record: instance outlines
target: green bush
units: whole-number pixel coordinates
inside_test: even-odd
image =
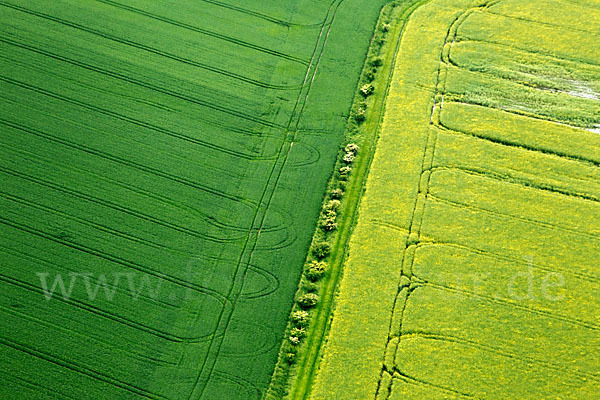
[[[343,197],[344,191],[340,188],[338,188],[331,191],[330,195],[332,199],[340,199]]]
[[[361,94],[366,97],[370,95],[374,92],[374,87],[372,84],[368,83],[368,84],[363,85],[360,90]]]
[[[335,216],[332,217],[330,216],[321,221],[320,227],[326,232],[329,232],[334,230],[337,229],[337,224]]]
[[[291,316],[292,322],[298,327],[304,327],[308,325],[310,316],[308,312],[303,310],[300,310],[293,312]]]
[[[285,360],[290,364],[291,364],[295,361],[296,355],[296,353],[292,352],[286,352],[284,356]]]
[[[383,65],[383,61],[381,57],[375,57],[374,59],[370,61],[371,66],[375,67],[379,67],[379,66]]]
[[[359,148],[359,147],[357,144],[353,143],[348,143],[350,144],[346,145],[344,150],[348,153],[356,154],[358,152]]]
[[[304,337],[306,334],[306,330],[303,328],[292,328],[290,332],[291,336],[294,336],[300,338]]]
[[[314,293],[318,291],[318,286],[314,283],[308,280],[304,280],[302,283],[302,290],[305,292],[310,293]]]
[[[301,295],[298,299],[297,301],[300,306],[304,308],[309,308],[313,307],[317,304],[318,300],[318,295],[314,293],[306,293],[308,294]]]
[[[290,344],[293,344],[291,345],[296,346],[300,344],[300,338],[296,337],[298,336],[289,336],[288,341],[289,339]]]
[[[365,121],[366,117],[366,113],[365,109],[361,108],[359,108],[354,114],[354,120],[359,124]]]
[[[334,200],[336,199],[332,200],[331,200],[325,205],[324,210],[327,211],[337,211],[339,208],[341,204],[342,203],[338,200]]]
[[[325,242],[318,242],[313,245],[311,252],[316,258],[320,260],[323,259],[328,256],[331,250],[331,248],[329,244]]]
[[[348,164],[352,163],[354,161],[355,157],[355,155],[351,153],[346,153],[343,158],[343,161]]]
[[[307,266],[305,273],[306,278],[312,281],[317,281],[324,274],[327,269],[327,263],[322,261],[313,261]]]
[[[343,166],[345,167],[341,167],[339,171],[340,172],[340,176],[345,178],[346,177],[349,175],[352,169],[350,166]]]

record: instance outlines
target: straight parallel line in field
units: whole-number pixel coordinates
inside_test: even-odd
[[[600,374],[596,373],[589,373],[563,364],[559,364],[522,354],[507,351],[500,347],[478,342],[478,341],[453,335],[432,332],[410,331],[406,331],[400,335],[406,339],[415,338],[421,338],[430,340],[443,341],[458,344],[475,348],[527,364],[532,364],[558,372],[567,374],[576,377],[580,380],[585,381],[589,380],[600,381]]]
[[[195,343],[201,343],[210,339],[216,333],[214,332],[202,337],[183,337],[166,332],[116,314],[102,309],[81,301],[74,298],[65,298],[61,296],[56,296],[51,299],[62,302],[70,306],[90,313],[100,317],[147,334],[166,341],[170,343],[180,344]],[[0,281],[23,290],[30,292],[35,293],[41,297],[45,295],[44,290],[33,284],[0,273]]]
[[[208,102],[204,100],[152,84],[148,82],[94,65],[60,55],[37,47],[4,37],[0,37],[0,42],[17,47],[49,57],[53,59],[79,67],[104,75],[169,96],[221,112],[268,127],[275,128],[283,128],[283,126],[269,121],[264,120],[237,110]],[[255,132],[251,130],[240,128],[229,128],[234,131],[251,135],[256,136]]]
[[[559,61],[564,61],[576,64],[592,66],[597,68],[600,67],[600,63],[595,63],[578,59],[569,58],[564,56],[560,56],[555,55],[542,51],[538,49],[534,50],[530,48],[525,47],[521,47],[514,45],[509,45],[504,43],[491,40],[488,40],[472,38],[459,34],[457,38],[457,42],[468,42],[482,43],[489,44],[519,51],[524,53],[528,53],[553,59]]]
[[[481,12],[486,14],[493,15],[504,18],[511,19],[531,24],[535,24],[550,27],[556,30],[562,30],[574,32],[579,32],[594,36],[598,36],[598,39],[600,39],[600,34],[596,31],[591,31],[583,29],[579,29],[572,25],[569,26],[565,25],[561,25],[553,23],[534,20],[523,17],[506,15],[498,12],[494,12],[489,9]]]
[[[175,361],[168,361],[144,354],[144,353],[134,349],[129,345],[119,347],[115,341],[106,340],[100,335],[93,336],[96,332],[79,331],[67,328],[65,326],[52,323],[45,319],[34,316],[14,308],[0,305],[0,310],[17,318],[31,322],[41,329],[55,329],[61,332],[64,336],[70,339],[76,336],[80,337],[86,344],[93,340],[99,343],[107,349],[112,349],[112,351],[117,352],[125,356],[126,359],[128,357],[140,360],[148,365],[153,365],[158,364],[162,366],[176,366],[179,364]]]
[[[298,86],[278,85],[273,85],[229,71],[203,63],[182,57],[176,55],[159,49],[106,33],[69,21],[23,7],[0,1],[0,5],[9,8],[72,28],[89,33],[102,38],[164,57],[175,61],[189,65],[256,86],[267,89],[280,90],[294,90],[299,88]]]
[[[72,189],[50,181],[45,180],[10,169],[6,167],[0,166],[0,171],[21,179],[37,184],[55,191],[67,194],[89,202],[97,204],[123,213],[128,214],[146,221],[193,236],[210,241],[221,240],[223,238],[215,238],[202,232],[194,230],[188,228],[134,209],[120,204],[116,203],[82,192]]]
[[[600,331],[600,324],[578,318],[571,317],[535,307],[524,306],[514,301],[504,299],[479,293],[478,292],[459,288],[430,281],[414,276],[414,282],[420,286],[426,286],[449,292],[457,293],[466,297],[477,298],[484,302],[496,305],[499,304],[508,308],[517,309],[532,314],[563,322],[593,331]]]
[[[103,251],[73,241],[60,238],[29,225],[28,225],[2,217],[0,217],[0,223],[18,230],[56,243],[95,257],[100,258],[129,269],[138,271],[155,277],[161,280],[167,281],[183,288],[189,289],[212,297],[217,301],[224,305],[230,302],[229,298],[216,290],[196,284],[178,277],[149,268],[143,265]]]
[[[460,209],[470,210],[470,209],[492,215],[498,218],[512,219],[525,222],[529,224],[535,225],[553,230],[557,230],[575,234],[579,236],[584,236],[592,241],[596,241],[600,240],[600,235],[587,232],[574,228],[563,225],[550,223],[522,216],[513,215],[485,208],[472,204],[468,204],[440,197],[429,193],[427,197],[442,204],[443,203],[452,207]]]
[[[78,272],[68,268],[61,264],[49,261],[37,256],[31,254],[31,253],[13,249],[0,243],[0,247],[5,252],[23,260],[29,261],[39,265],[49,266],[53,269],[66,272],[68,274],[73,273],[77,274]],[[159,298],[154,299],[142,292],[137,294],[137,298],[141,298],[146,302],[159,304],[166,307],[174,308],[178,307],[170,303]],[[117,292],[129,295],[132,292],[128,289],[123,289],[117,286],[113,289]]]
[[[456,128],[447,127],[441,120],[434,125],[442,131],[453,134],[472,137],[504,146],[506,147],[523,149],[527,151],[539,153],[545,155],[559,158],[574,162],[581,163],[587,166],[600,167],[600,161],[573,154],[552,150],[545,148],[537,147],[493,137],[487,136],[483,134],[479,134]],[[504,109],[499,111],[510,113]],[[453,103],[465,104],[461,102],[455,102]]]
[[[166,245],[161,243],[142,238],[142,237],[130,234],[100,223],[87,219],[79,217],[73,214],[67,213],[56,208],[44,205],[40,203],[14,195],[8,193],[0,190],[0,197],[26,208],[31,208],[37,211],[45,212],[80,224],[101,232],[107,233],[108,235],[117,237],[136,243],[164,251],[172,252],[177,250],[172,249]],[[182,254],[186,254],[185,252],[181,252]]]
[[[171,25],[176,26],[208,36],[223,40],[233,44],[248,48],[267,54],[271,55],[308,66],[309,62],[298,57],[290,55],[254,44],[242,40],[201,28],[165,17],[137,8],[110,0],[94,0],[123,10],[124,10],[166,23]]]
[[[98,175],[95,179],[133,192],[140,195],[176,208],[185,212],[195,214],[211,225],[218,228],[237,232],[241,232],[242,228],[237,226],[220,222],[195,208],[182,203],[178,203],[168,198],[134,186],[103,177]],[[175,229],[186,234],[191,234],[209,241],[221,243],[233,242],[239,240],[241,236],[233,236],[223,237],[211,235],[203,232],[197,231],[178,225],[170,223],[175,226]],[[110,205],[101,204],[109,208],[129,214],[147,220],[154,217],[150,215],[141,213],[142,217],[131,213],[139,211],[112,202]],[[40,182],[27,179],[28,175],[22,176],[18,176],[13,174],[13,176],[23,179],[60,192],[65,192],[59,187],[51,187]],[[93,200],[102,200],[102,199],[91,197],[91,200],[83,197],[78,197],[84,200],[99,203]],[[154,219],[150,222],[156,222],[160,225],[164,225],[165,220]],[[177,253],[182,251],[164,245]],[[7,149],[6,145],[0,144],[0,147]],[[74,192],[87,196],[85,192]],[[50,181],[45,181],[50,185],[55,184]],[[125,211],[116,207],[125,207]],[[265,229],[271,231],[277,228]],[[170,228],[174,228],[170,225],[165,227]],[[187,231],[179,230],[183,229]]]
[[[247,9],[216,0],[199,0],[201,1],[222,7],[228,9],[265,20],[282,26],[289,27],[297,26],[302,27],[320,27],[324,22],[320,22],[311,24],[301,24],[293,23],[276,18],[263,13]]]
[[[560,124],[571,127],[579,129],[583,129],[587,126],[581,125],[572,125],[568,124],[563,120],[530,112],[517,109],[511,109],[507,107],[497,106],[492,105],[481,102],[474,99],[468,99],[466,98],[461,100],[453,99],[451,101],[457,104],[468,105],[473,105],[482,107],[486,107],[494,110],[501,111],[511,114],[529,118],[535,120]]]
[[[166,397],[140,388],[113,377],[101,373],[78,364],[44,352],[29,346],[25,345],[4,337],[0,337],[0,343],[13,349],[39,359],[43,360],[60,367],[105,383],[142,397],[149,399],[155,399],[168,400]]]
[[[545,184],[508,175],[499,173],[484,168],[470,167],[466,167],[459,165],[447,164],[444,166],[438,166],[431,168],[431,172],[442,170],[459,170],[471,175],[480,176],[500,181],[504,181],[535,190],[538,190],[565,196],[572,197],[595,203],[600,203],[600,197],[584,193],[579,193],[562,188],[558,188],[549,184]]]
[[[36,381],[29,380],[19,375],[12,370],[8,368],[1,368],[0,366],[0,370],[4,376],[10,377],[12,379],[16,382],[18,382],[24,386],[34,390],[35,390],[38,394],[40,390],[45,391],[52,394],[53,398],[60,400],[66,399],[69,400],[81,400],[71,396],[71,395],[57,391],[48,386]]]
[[[525,87],[542,91],[546,93],[557,94],[566,94],[572,96],[563,89],[546,87],[541,87],[535,83],[514,79],[506,74],[505,75],[501,75],[492,71],[479,69],[468,64],[460,64],[453,59],[451,55],[449,55],[450,65],[460,70],[489,77],[493,79],[498,79],[518,85],[525,86]],[[517,72],[536,77],[541,75],[533,73],[524,73],[521,71],[514,71]],[[515,49],[513,51],[521,51]],[[578,97],[580,99],[584,98]]]
[[[576,270],[560,267],[556,268],[540,263],[522,259],[508,255],[505,253],[499,253],[475,247],[473,247],[471,243],[467,244],[454,242],[439,241],[434,238],[426,238],[428,239],[415,245],[416,251],[420,249],[424,249],[428,247],[448,247],[461,250],[484,257],[491,258],[505,262],[527,266],[530,266],[534,269],[542,271],[554,273],[559,272],[585,282],[600,283],[600,276],[579,272]]]
[[[457,99],[450,100],[456,104],[475,105],[509,113],[524,116],[533,119],[551,122],[584,130],[586,128],[590,127],[590,123],[582,123],[582,121],[575,121],[556,118],[547,115],[543,115],[533,110],[528,111],[511,108],[507,108],[510,106],[495,105],[483,103],[471,98],[464,98],[459,100]],[[521,82],[492,73],[460,66],[451,61],[448,64],[460,71],[466,71],[473,74],[507,82],[512,85],[516,85],[544,92],[547,96],[554,97],[559,97],[570,94],[562,92],[554,92],[543,89],[524,82]],[[579,102],[587,102],[596,105],[596,100],[577,98]],[[451,91],[447,94],[451,94],[463,95],[463,93],[453,93]]]
[[[235,157],[248,160],[259,160],[263,159],[262,157],[254,156],[230,149],[168,129],[124,115],[120,113],[94,105],[66,96],[11,78],[0,76],[0,81],[32,91],[54,99],[78,106],[82,108],[126,122],[162,134],[187,142],[204,147]]]
[[[600,3],[588,0],[585,4],[586,7],[596,8],[600,11]],[[578,6],[582,6],[581,1],[582,0],[555,0],[560,3],[560,2],[573,4]]]
[[[70,141],[48,133],[22,125],[13,121],[6,120],[0,117],[0,124],[7,126],[25,133],[34,135],[65,146],[126,166],[131,168],[175,182],[228,200],[241,203],[249,207],[255,207],[256,203],[248,199],[235,195],[231,195],[190,180],[180,176],[171,174],[144,164],[139,163],[86,146],[79,144]]]

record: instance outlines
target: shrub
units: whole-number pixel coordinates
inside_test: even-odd
[[[366,117],[366,113],[365,109],[361,108],[358,108],[356,112],[354,114],[354,118],[356,122],[360,124],[361,123],[365,121]]]
[[[361,87],[360,91],[362,94],[362,95],[366,97],[370,95],[374,92],[374,87],[372,84],[368,83]]]
[[[343,166],[345,167],[341,167],[339,171],[340,173],[340,178],[344,179],[348,178],[347,177],[350,173],[352,169],[350,166]]]
[[[346,153],[351,153],[355,154],[358,152],[359,148],[359,146],[354,143],[349,143],[349,144],[345,146],[345,149]]]
[[[316,293],[318,290],[318,286],[314,283],[310,281],[306,280],[303,280],[302,285],[302,289],[304,292],[311,293]]]
[[[367,82],[373,82],[375,78],[375,75],[376,71],[367,71],[365,75],[365,80],[366,78]]]
[[[375,67],[379,67],[379,66],[383,65],[383,61],[381,57],[377,57],[370,61],[371,66]]]
[[[292,336],[300,338],[304,337],[306,334],[306,330],[303,328],[292,328],[290,332],[291,336]]]
[[[328,256],[329,254],[331,249],[329,244],[325,242],[319,242],[314,244],[311,251],[314,256],[318,259],[320,260]]]
[[[294,362],[296,355],[294,352],[286,352],[284,356],[285,360],[290,364],[291,364]]]
[[[391,28],[391,25],[388,23],[383,23],[381,26],[381,30],[384,32],[388,32]]]
[[[315,281],[319,279],[325,272],[327,268],[327,263],[326,263],[322,261],[314,261],[310,263],[306,269],[305,274],[308,280]]]
[[[337,211],[333,209],[327,209],[325,210],[324,211],[324,216],[327,218],[331,218],[335,219],[337,216]]]
[[[294,336],[291,336],[288,338],[291,345],[292,344],[294,346],[298,346],[296,345],[300,344],[300,339],[298,337]]]
[[[333,210],[333,211],[338,210],[341,204],[342,203],[338,200],[331,200],[325,205],[324,210],[328,211]]]
[[[295,325],[302,327],[307,326],[309,321],[309,317],[310,317],[308,312],[301,310],[299,310],[292,313],[291,318]]]
[[[341,188],[337,188],[333,190],[332,190],[330,194],[331,198],[334,199],[341,199],[343,196],[344,192]]]
[[[354,161],[355,157],[355,155],[351,153],[346,153],[343,158],[343,161],[348,164],[352,163]]]
[[[313,307],[317,304],[318,300],[318,295],[314,293],[308,293],[303,295],[298,298],[298,303],[301,307],[305,308],[309,308]]]
[[[321,222],[321,227],[325,232],[329,232],[335,230],[337,227],[337,223],[335,217],[328,217]]]

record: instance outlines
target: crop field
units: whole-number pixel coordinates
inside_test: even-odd
[[[600,391],[600,195],[600,1],[576,0],[433,0],[417,8],[409,18],[402,37],[377,147],[354,230],[325,350],[310,396],[314,400],[351,399],[397,400],[428,399],[593,399]]]
[[[1,274],[0,399],[260,399],[269,384],[327,182],[336,159],[361,68],[383,0],[250,0],[245,2],[229,0],[0,0],[0,169]]]

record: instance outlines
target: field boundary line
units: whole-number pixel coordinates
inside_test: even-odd
[[[390,67],[386,77],[384,93],[373,128],[367,135],[366,141],[368,150],[364,157],[360,159],[359,166],[354,166],[353,178],[346,192],[348,204],[341,213],[341,219],[330,257],[330,276],[324,283],[320,295],[320,300],[312,319],[304,349],[297,366],[290,378],[291,386],[286,398],[292,400],[304,400],[309,397],[313,381],[316,376],[325,341],[329,330],[335,294],[341,277],[350,237],[358,216],[358,208],[366,183],[367,173],[373,158],[379,128],[383,118],[386,100],[405,23],[409,15],[419,6],[430,0],[420,0],[406,6],[399,17],[398,32],[394,36],[394,41],[390,49],[393,49]]]
[[[172,25],[195,32],[219,39],[244,47],[285,59],[307,66],[309,62],[298,57],[264,47],[222,34],[181,22],[165,17],[131,6],[111,0],[94,0],[102,3],[134,13]]]

